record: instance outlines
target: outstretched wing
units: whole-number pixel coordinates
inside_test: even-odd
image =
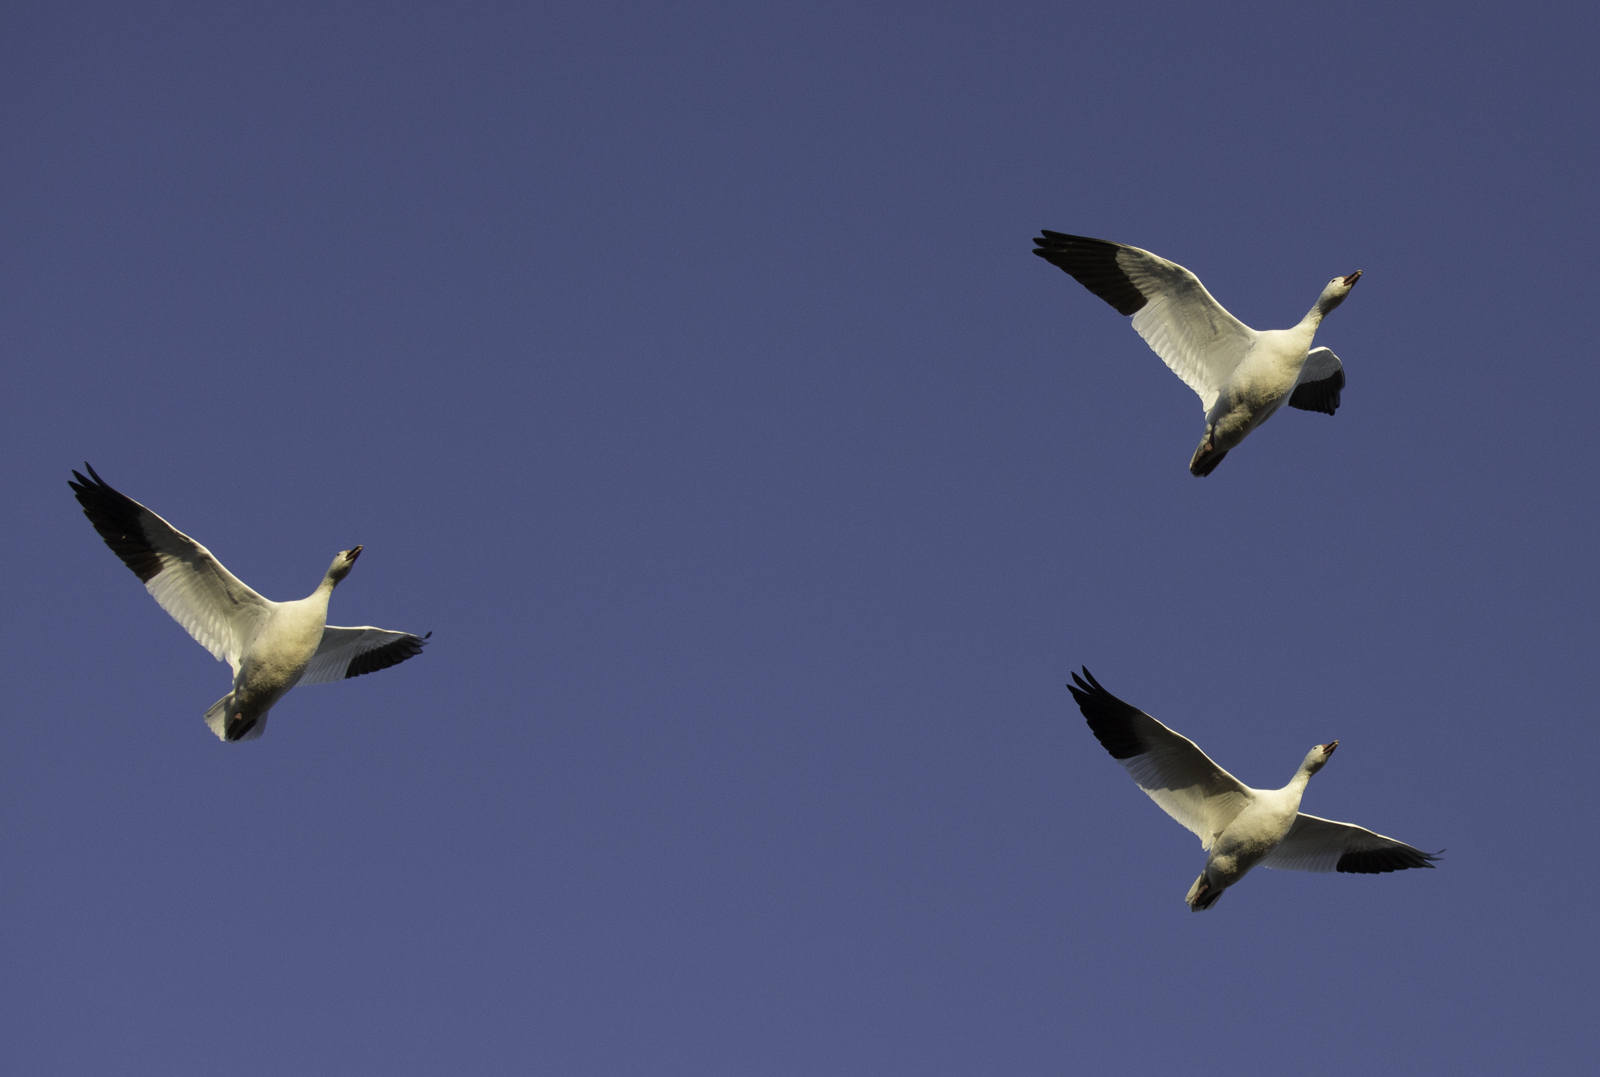
[[[1439,857],[1361,827],[1300,813],[1284,839],[1259,863],[1274,869],[1313,872],[1382,873],[1413,868],[1431,868]]]
[[[181,532],[151,510],[109,486],[86,464],[89,478],[74,470],[75,481],[68,481],[85,514],[112,551],[138,576],[158,604],[219,660],[226,660],[237,674],[242,656],[274,605],[232,575],[204,546]]]
[[[1345,385],[1345,375],[1340,359],[1326,347],[1311,349],[1304,364],[1297,384],[1288,401],[1290,407],[1334,415],[1340,403],[1340,393]]]
[[[1191,741],[1106,691],[1085,668],[1081,677],[1073,673],[1075,684],[1068,686],[1096,738],[1125,767],[1138,785],[1168,814],[1198,836],[1208,851],[1214,840],[1250,802],[1250,790],[1213,761]]]
[[[1033,253],[1061,268],[1124,315],[1133,315],[1132,326],[1164,361],[1200,398],[1208,413],[1242,358],[1255,344],[1258,334],[1222,308],[1191,271],[1141,248],[1044,230]]]
[[[297,682],[297,686],[326,683],[370,673],[396,665],[420,654],[432,632],[423,636],[366,626],[353,628],[326,626],[318,649]]]

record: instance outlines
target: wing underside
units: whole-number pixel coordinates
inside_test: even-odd
[[[1250,801],[1250,789],[1212,761],[1197,745],[1144,712],[1108,693],[1085,668],[1069,687],[1093,733],[1110,754],[1124,766],[1140,788],[1169,815],[1198,836],[1208,851],[1215,839]]]
[[[1058,266],[1124,315],[1132,315],[1134,328],[1179,378],[1200,396],[1204,409],[1209,413],[1244,355],[1254,346],[1258,334],[1224,309],[1191,271],[1141,248],[1044,230],[1033,253]]]
[[[318,649],[297,683],[301,686],[331,682],[370,673],[396,665],[420,654],[432,632],[420,637],[414,634],[365,626],[353,628],[326,626]]]
[[[1336,413],[1340,403],[1340,394],[1345,385],[1345,373],[1339,358],[1326,347],[1311,349],[1303,366],[1299,380],[1288,401],[1289,407],[1331,415]]]
[[[241,658],[274,605],[232,575],[204,546],[178,530],[153,511],[109,486],[87,465],[88,477],[74,470],[75,481],[68,481],[84,512],[110,549],[138,576],[157,603],[218,659],[228,661],[237,674]]]
[[[1414,868],[1431,868],[1438,856],[1358,826],[1300,813],[1284,839],[1261,861],[1262,865],[1280,870],[1374,874]]]

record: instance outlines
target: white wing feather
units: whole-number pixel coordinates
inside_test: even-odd
[[[1148,251],[1124,245],[1117,253],[1117,264],[1148,302],[1132,316],[1132,326],[1157,354],[1200,398],[1208,414],[1240,361],[1256,342],[1258,333],[1238,320],[1216,301],[1192,272]]]
[[[157,549],[166,567],[144,586],[160,605],[218,660],[227,661],[237,674],[241,658],[270,614],[272,603],[232,575],[205,547],[172,528],[156,514],[145,509],[150,520],[172,532],[174,550]],[[186,542],[192,549],[184,550],[177,544]],[[154,529],[151,523],[146,524],[147,534]]]
[[[1121,761],[1138,786],[1170,816],[1199,837],[1205,850],[1209,851],[1214,841],[1240,813],[1250,800],[1247,788],[1210,759],[1191,741],[1162,726],[1178,744],[1154,746],[1146,754]]]
[[[149,593],[191,636],[219,660],[227,661],[237,675],[242,657],[276,606],[232,575],[203,545],[181,532],[156,513],[104,483],[90,467],[90,479],[75,472],[77,483],[70,483],[87,516],[111,549],[140,577]]]
[[[1250,802],[1252,791],[1213,761],[1192,742],[1149,715],[1107,692],[1084,670],[1084,680],[1073,674],[1078,686],[1069,686],[1093,732],[1110,753],[1124,766],[1140,788],[1170,816],[1199,837],[1208,852],[1216,838]]]

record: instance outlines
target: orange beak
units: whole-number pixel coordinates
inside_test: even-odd
[[[346,552],[346,560],[352,563],[358,558],[364,547],[362,545],[358,545]]]
[[[1362,275],[1363,271],[1357,270],[1352,274],[1344,278],[1344,283],[1348,286],[1352,287],[1359,280]]]

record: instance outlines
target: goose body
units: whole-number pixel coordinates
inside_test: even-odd
[[[427,637],[371,627],[347,628],[325,625],[331,592],[348,574],[363,548],[359,545],[337,554],[318,587],[306,598],[281,603],[266,599],[232,575],[206,548],[139,503],[111,487],[87,465],[88,477],[75,471],[70,485],[86,516],[114,553],[139,577],[156,601],[217,659],[228,662],[234,673],[233,689],[206,712],[205,722],[224,741],[255,739],[263,734],[269,710],[293,687],[356,676],[397,664],[420,653]]]
[[[1361,271],[1331,280],[1307,315],[1290,329],[1257,331],[1243,324],[1219,304],[1191,271],[1141,248],[1045,230],[1036,241],[1034,253],[1062,269],[1123,314],[1132,316],[1132,326],[1169,367],[1200,396],[1206,417],[1205,432],[1189,466],[1195,476],[1209,475],[1231,449],[1285,405],[1334,415],[1345,381],[1342,363],[1328,348],[1311,348],[1315,334],[1324,316],[1341,303],[1362,275]]]
[[[1361,827],[1304,814],[1298,810],[1309,779],[1322,768],[1338,746],[1338,740],[1312,747],[1287,785],[1279,789],[1255,789],[1244,785],[1213,761],[1191,741],[1140,710],[1109,694],[1086,669],[1068,686],[1096,738],[1160,807],[1199,837],[1208,855],[1204,869],[1184,899],[1194,912],[1211,908],[1225,891],[1258,865],[1284,870],[1373,874],[1431,866],[1437,856]]]

